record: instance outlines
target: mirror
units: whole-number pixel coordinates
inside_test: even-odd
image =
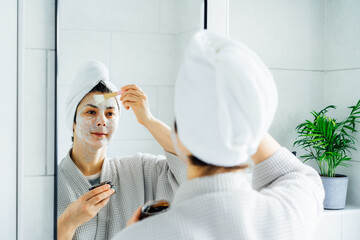
[[[141,185],[135,186],[131,182],[122,182],[122,187],[116,179],[118,175],[132,174],[131,168],[144,167],[140,165],[128,165],[94,164],[89,156],[83,155],[92,151],[94,146],[79,137],[81,133],[77,131],[87,118],[79,118],[81,114],[104,114],[104,122],[109,120],[115,114],[118,119],[107,148],[95,154],[99,159],[99,154],[107,159],[118,159],[128,155],[127,160],[137,162],[133,158],[145,159],[150,156],[164,155],[164,148],[156,139],[151,131],[141,124],[132,108],[126,110],[121,101],[111,98],[103,108],[95,104],[93,96],[88,97],[85,103],[85,96],[89,92],[88,85],[96,74],[108,74],[108,79],[119,91],[121,87],[133,84],[146,96],[149,110],[154,118],[171,127],[174,121],[173,104],[173,88],[185,49],[192,35],[206,26],[206,1],[200,0],[111,0],[107,1],[85,0],[74,1],[58,0],[58,18],[57,32],[58,36],[57,57],[58,64],[57,87],[57,167],[58,197],[57,195],[58,217],[67,209],[69,205],[88,191],[88,187],[93,185],[92,176],[96,180],[112,180],[117,193],[121,192],[123,195],[112,197],[108,204],[91,219],[78,224],[77,230],[73,233],[74,239],[87,238],[109,239],[126,225],[126,221],[139,205],[156,196],[149,193],[137,192],[138,188],[147,189],[146,180],[142,181],[141,176],[127,176],[135,179]],[[101,139],[110,136],[110,132],[101,132],[92,129],[89,133]],[[69,152],[73,145],[72,136],[75,142],[81,143],[82,152]],[[73,161],[79,153],[81,158],[87,158],[88,163]],[[162,190],[158,190],[157,198],[166,198]],[[69,112],[74,105],[76,111],[69,118]],[[62,164],[68,155],[71,160],[68,164]],[[96,105],[94,109],[87,110],[89,103]],[[144,176],[151,179],[150,172],[145,172]],[[89,61],[96,61],[96,64],[89,67]],[[110,172],[104,172],[104,168],[112,168]],[[164,188],[169,188],[169,183],[165,183]],[[75,139],[73,128],[79,139]],[[74,100],[69,103],[69,95]],[[119,201],[111,206],[111,201]],[[119,107],[122,112],[117,115]],[[117,213],[122,216],[112,216]],[[127,209],[125,214],[122,209]],[[97,173],[96,169],[102,170]]]
[[[103,2],[99,1],[77,1],[59,0],[58,45],[58,77],[57,81],[58,93],[58,162],[60,162],[71,146],[71,131],[65,126],[66,104],[66,99],[72,83],[80,67],[88,61],[97,60],[105,64],[109,69],[111,81],[118,87],[131,83],[139,85],[149,97],[150,108],[154,116],[158,117],[167,124],[171,125],[173,120],[172,105],[172,90],[183,52],[188,41],[195,32],[203,27],[204,8],[203,1],[182,1],[178,0],[164,1],[130,1],[116,0]],[[146,152],[163,153],[160,147],[152,140],[152,136],[141,126],[137,124],[134,114],[123,111],[119,130],[114,138],[109,150],[110,155],[134,154],[141,149]],[[112,147],[120,143],[122,147]]]

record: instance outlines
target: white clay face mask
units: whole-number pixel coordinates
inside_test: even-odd
[[[81,141],[92,147],[99,148],[103,147],[108,145],[113,135],[117,131],[119,116],[119,112],[117,104],[114,98],[109,99],[99,104],[92,98],[82,105],[78,110],[76,117],[75,133],[79,139]]]

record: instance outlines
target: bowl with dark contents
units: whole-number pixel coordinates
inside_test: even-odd
[[[105,181],[93,186],[90,188],[89,187],[89,191],[90,191],[98,187],[102,186],[106,184],[109,184],[111,189],[112,187],[115,191],[114,186],[115,185],[113,185],[111,180],[106,180],[108,181]]]
[[[141,214],[140,219],[141,220],[150,216],[156,215],[167,211],[169,209],[170,205],[170,204],[168,201],[164,200],[160,200],[156,201],[150,201],[144,204],[144,205],[141,210]]]

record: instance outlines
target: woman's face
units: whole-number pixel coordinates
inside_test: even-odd
[[[80,103],[77,109],[76,124],[74,122],[74,139],[78,138],[82,142],[87,145],[96,148],[101,148],[108,145],[113,135],[116,131],[118,126],[119,114],[119,109],[115,98],[111,98],[105,101],[98,105],[92,96],[101,94],[103,93],[95,92],[94,93],[90,93],[85,96]]]

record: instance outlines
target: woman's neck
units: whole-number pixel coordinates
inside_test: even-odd
[[[214,167],[210,168],[206,166],[201,166],[203,167],[193,165],[188,163],[187,166],[187,179],[190,180],[196,178],[210,176],[217,174],[235,172],[240,172],[244,170],[238,169],[232,169],[232,170],[224,168],[225,167]]]
[[[98,149],[93,148],[83,143],[79,143],[76,141],[74,141],[73,147],[70,153],[71,158],[75,164],[84,175],[87,176],[93,175],[101,171],[103,162],[105,158],[106,154],[107,147],[106,146]]]

